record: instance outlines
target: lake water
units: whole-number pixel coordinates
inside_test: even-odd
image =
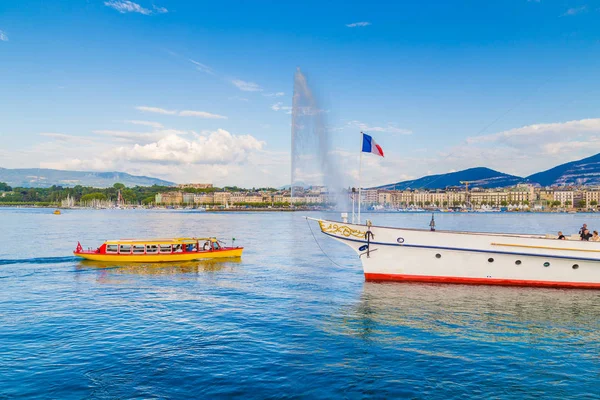
[[[311,226],[321,246],[338,266],[325,257],[315,242],[308,225],[300,213],[209,213],[108,210],[101,211],[67,210],[57,217],[51,210],[0,208],[0,398],[259,398],[472,398],[600,398],[600,291],[423,284],[365,283],[358,258],[350,249],[318,233],[317,225]],[[177,236],[216,236],[246,247],[242,260],[159,265],[111,265],[78,261],[71,253],[79,240],[84,247],[97,247],[107,238]],[[593,229],[600,228],[600,216],[589,214],[436,214],[438,229],[548,233],[560,230],[574,234],[584,221]],[[376,224],[428,228],[430,214],[366,214]]]

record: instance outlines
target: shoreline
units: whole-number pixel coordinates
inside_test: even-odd
[[[137,210],[168,212],[212,213],[221,212],[225,213],[254,212],[315,212],[313,211],[339,213],[344,211],[319,208],[217,208],[208,209],[164,208],[138,206],[124,207],[97,208],[91,207],[63,207],[54,205],[10,204],[4,204],[0,203],[0,208],[46,209],[53,210]],[[515,210],[499,211],[479,211],[475,210],[467,211],[449,211],[435,210],[413,211],[375,210],[363,210],[362,213],[375,214],[480,214],[505,214],[520,213],[543,214],[595,214],[599,211],[583,210],[571,210],[567,211],[545,210]]]

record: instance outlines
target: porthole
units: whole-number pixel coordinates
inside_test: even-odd
[[[492,263],[493,261],[494,263],[494,259],[492,258],[488,258],[488,262]]]
[[[434,256],[439,259],[440,257],[441,259],[441,253],[440,255],[439,253]]]
[[[545,262],[543,265],[545,266],[543,267],[549,267],[550,265],[550,263],[549,262]]]
[[[517,265],[521,265],[522,264],[521,260],[516,260],[515,263]]]
[[[572,267],[572,269],[578,269],[579,267],[579,265],[578,264],[574,264]]]

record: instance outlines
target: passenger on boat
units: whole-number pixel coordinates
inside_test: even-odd
[[[585,240],[583,239],[584,231],[588,229],[587,226],[588,225],[584,223],[582,227],[580,228],[579,233],[579,234],[581,238],[581,240]]]
[[[581,240],[585,241],[589,241],[592,236],[588,229],[585,229],[582,234],[581,239]]]
[[[590,241],[599,242],[600,240],[600,236],[598,235],[598,231],[594,230],[593,233],[592,238],[591,236]]]
[[[203,251],[207,251],[210,250],[211,246],[210,245],[210,241],[206,241],[203,246]]]
[[[558,234],[558,238],[556,239],[562,240],[566,240],[566,238],[562,232],[563,231],[559,231]]]
[[[182,247],[180,244],[178,244],[174,246],[174,252],[179,253],[183,252]]]

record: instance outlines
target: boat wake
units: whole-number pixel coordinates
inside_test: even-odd
[[[0,265],[23,264],[52,264],[74,262],[78,261],[78,257],[38,257],[40,258],[18,259],[0,259]]]

